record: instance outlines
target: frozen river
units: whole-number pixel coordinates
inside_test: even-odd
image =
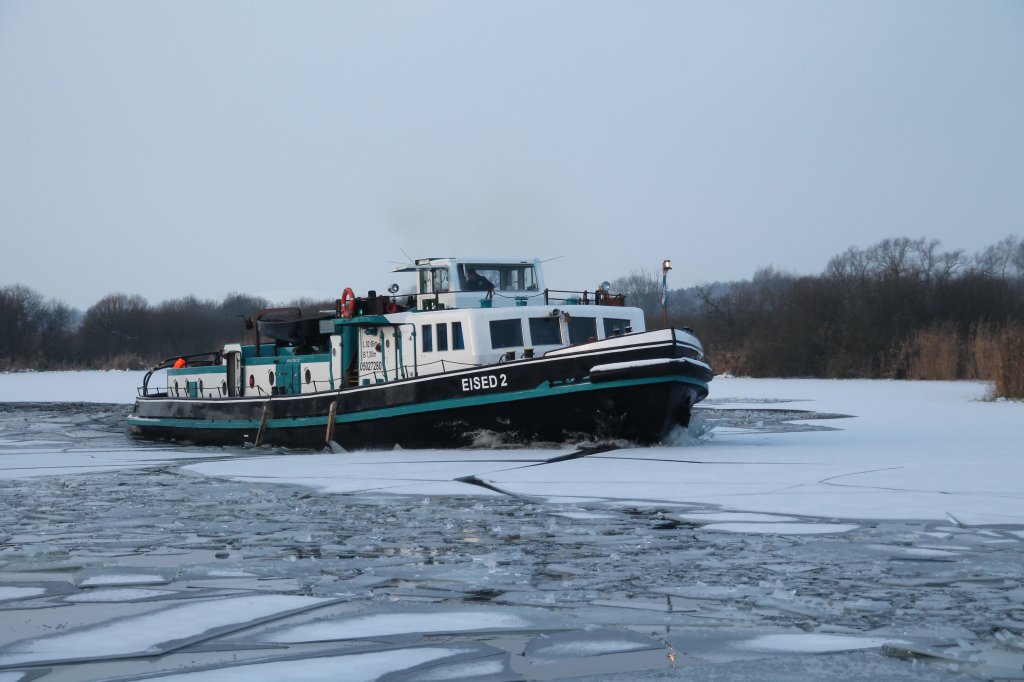
[[[133,442],[126,435],[127,405],[17,401],[51,399],[50,375],[0,375],[0,445],[0,681],[124,679],[240,680],[661,679],[1024,679],[1024,462],[1021,433],[1024,404],[978,401],[986,388],[977,384],[716,379],[701,434],[680,434],[674,446],[639,449],[616,443],[596,448],[320,453],[186,447]],[[125,382],[130,395],[135,377],[94,376],[96,384]],[[83,400],[118,399],[79,387]]]

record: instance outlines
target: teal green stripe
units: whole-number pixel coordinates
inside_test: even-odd
[[[590,382],[552,386],[546,382],[536,388],[519,391],[476,395],[415,404],[336,415],[335,423],[351,423],[421,413],[554,396],[570,393],[600,390],[611,388],[671,382],[685,383],[707,389],[706,382],[684,377],[649,377],[643,378],[619,380],[594,384]],[[128,418],[129,424],[142,426],[153,425],[189,428],[205,428],[258,429],[260,420],[218,420],[142,418],[132,416]],[[314,426],[326,426],[327,419],[326,415],[310,417],[269,419],[267,428],[292,428]]]
[[[181,376],[203,374],[226,374],[226,365],[209,365],[211,366],[188,367],[176,369],[168,369],[168,376]]]
[[[142,426],[165,426],[186,428],[233,429],[259,429],[260,420],[214,420],[167,418],[150,418],[130,416],[128,420],[129,425]],[[324,415],[316,417],[268,419],[268,428],[288,428],[312,426],[325,426],[328,418]]]
[[[250,366],[284,364],[304,364],[320,362],[328,362],[332,357],[328,354],[311,354],[309,355],[297,355],[293,356],[287,355],[272,356],[252,357],[244,359],[244,366]]]

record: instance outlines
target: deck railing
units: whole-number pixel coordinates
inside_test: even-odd
[[[625,294],[612,294],[602,289],[594,291],[580,291],[544,289],[545,304],[558,303],[568,305],[591,305],[624,306],[626,298]]]

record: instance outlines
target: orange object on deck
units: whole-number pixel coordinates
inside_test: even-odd
[[[186,365],[186,361],[182,358],[178,358],[175,362],[173,366],[173,368],[177,369],[184,368]]]

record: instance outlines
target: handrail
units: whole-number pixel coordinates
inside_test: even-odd
[[[626,294],[612,294],[602,289],[591,291],[581,291],[544,289],[545,305],[554,302],[569,304],[572,300],[575,304],[584,305],[591,305],[591,293],[593,296],[593,305],[625,306]],[[564,297],[555,297],[550,294],[568,294]]]
[[[280,308],[267,308],[260,311],[251,318],[251,322],[254,331],[255,353],[257,357],[261,357],[261,337],[258,324],[264,315],[274,313],[293,312],[301,316],[301,309],[297,307],[282,307]]]
[[[180,360],[185,360],[185,367],[192,366],[214,366],[221,355],[221,351],[208,351],[205,352],[174,356],[161,361],[151,369],[147,373],[144,377],[141,389],[141,396],[146,397],[149,395],[148,390],[148,384],[151,377],[154,372],[164,369],[172,368]],[[189,360],[198,357],[211,357],[211,361],[204,363],[198,363],[190,364]]]

